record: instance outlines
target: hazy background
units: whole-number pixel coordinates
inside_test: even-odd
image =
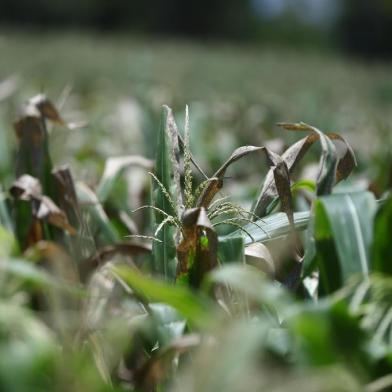
[[[71,0],[65,1],[31,0],[2,0],[0,18],[1,23],[11,26],[64,29],[81,28],[89,28],[99,31],[123,31],[153,36],[160,34],[193,38],[233,40],[258,44],[273,42],[294,45],[317,46],[321,44],[364,56],[389,57],[392,53],[390,38],[392,31],[392,3],[387,0],[216,0],[191,0],[187,1],[175,0],[126,1],[122,0]]]
[[[390,155],[390,135],[392,120],[392,76],[390,60],[392,53],[392,2],[385,0],[196,0],[169,0],[165,1],[79,0],[56,1],[46,0],[2,0],[0,4],[0,109],[2,146],[12,145],[13,137],[10,125],[21,103],[41,91],[63,106],[63,116],[72,121],[87,121],[87,127],[76,130],[56,129],[51,139],[51,147],[57,163],[70,162],[79,174],[93,182],[101,169],[105,157],[133,153],[153,156],[155,131],[158,125],[161,104],[168,104],[174,108],[177,120],[181,125],[185,103],[190,105],[193,149],[203,164],[212,168],[239,144],[265,144],[267,139],[277,139],[281,145],[297,137],[284,134],[274,126],[277,121],[306,121],[324,130],[337,130],[345,134],[361,156],[368,157],[383,152]]]

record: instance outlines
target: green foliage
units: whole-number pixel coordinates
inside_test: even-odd
[[[324,133],[305,123],[281,124],[289,130],[310,132],[307,136],[295,142],[280,155],[269,148],[245,145],[241,147],[229,146],[227,160],[217,154],[212,161],[218,167],[209,178],[200,167],[194,156],[208,153],[199,140],[198,121],[191,125],[187,108],[184,124],[184,140],[178,129],[171,110],[163,106],[153,172],[151,161],[127,151],[125,155],[100,160],[94,170],[103,174],[93,180],[73,182],[69,169],[61,168],[48,172],[52,159],[47,148],[39,144],[37,150],[25,143],[18,144],[19,160],[38,156],[39,168],[33,172],[26,164],[15,180],[9,174],[9,193],[3,184],[0,202],[0,341],[0,389],[13,391],[56,390],[138,391],[241,391],[245,390],[366,391],[388,390],[390,386],[392,321],[389,237],[391,217],[391,199],[386,196],[379,205],[371,192],[355,191],[355,179],[335,188],[340,181],[346,179],[356,165],[354,153],[344,138],[336,133]],[[30,101],[46,139],[55,138],[59,129],[47,130],[46,119],[62,119],[56,109],[43,95]],[[319,140],[321,145],[317,180],[293,177],[293,173],[311,146]],[[244,158],[255,159],[257,174],[263,177],[263,185],[258,193],[246,176],[251,167]],[[145,208],[153,212],[153,222],[142,212]],[[61,120],[68,133],[73,128]],[[253,204],[252,213],[246,209]]]
[[[379,208],[375,218],[374,227],[374,240],[372,248],[372,266],[374,271],[378,271],[390,275],[392,274],[392,252],[390,244],[390,238],[392,231],[392,199],[390,196]]]
[[[373,221],[376,208],[376,202],[372,194],[365,192],[360,193],[335,194],[319,198],[315,204],[314,236],[316,241],[316,261],[320,275],[320,293],[326,294],[340,288],[353,276],[357,275],[368,276],[371,269],[370,252],[373,236]]]
[[[170,191],[172,188],[172,182],[171,157],[169,133],[168,125],[170,109],[163,106],[162,110],[160,127],[157,136],[157,150],[155,166],[155,176],[153,176],[153,193],[152,198],[153,206],[161,210],[169,216],[176,216],[177,212]],[[176,269],[175,253],[174,234],[172,227],[165,225],[156,236],[161,242],[154,242],[153,247],[153,258],[155,271],[161,274],[165,279],[174,280]],[[165,219],[158,211],[154,210],[154,214],[155,230]]]

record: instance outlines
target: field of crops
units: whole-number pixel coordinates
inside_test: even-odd
[[[0,31],[0,97],[0,391],[236,391],[375,392],[392,390],[392,194],[392,74],[390,64],[361,62],[325,52],[297,52],[292,49],[243,47],[228,45],[74,33],[46,34]]]

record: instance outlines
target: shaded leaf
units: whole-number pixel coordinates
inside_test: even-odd
[[[392,197],[389,197],[380,207],[376,215],[374,225],[374,239],[372,249],[372,270],[375,271],[387,274],[392,275],[392,249],[391,244],[392,222]]]
[[[1,225],[8,230],[8,231],[13,232],[14,229],[13,224],[11,220],[10,212],[6,201],[6,196],[4,192],[3,191],[1,184],[0,185],[0,225]]]
[[[173,365],[173,360],[182,354],[200,345],[201,341],[201,337],[197,334],[187,334],[189,335],[182,336],[175,339],[168,345],[159,350],[145,363],[141,369],[139,369],[135,375],[136,386],[145,390],[150,390],[155,387],[159,383],[164,381],[168,377],[168,373]]]
[[[263,272],[253,266],[242,264],[227,264],[219,268],[212,271],[206,278],[203,284],[203,288],[208,291],[213,284],[227,284],[235,290],[244,294],[251,300],[261,304],[266,304],[279,307],[283,310],[288,303],[290,302],[284,291],[277,285],[267,281]]]
[[[135,270],[128,267],[117,267],[112,269],[114,273],[127,283],[135,291],[150,301],[162,302],[173,307],[192,324],[197,326],[204,327],[211,323],[211,305],[207,302],[201,296],[197,296],[184,286],[174,286],[159,280],[149,278],[141,274]]]
[[[275,267],[274,262],[272,256],[270,252],[266,246],[260,243],[254,243],[245,247],[245,254],[247,262],[248,263],[260,269],[267,274],[274,277],[275,271]]]
[[[151,246],[146,244],[138,243],[127,243],[123,242],[111,246],[107,246],[99,250],[95,255],[84,261],[81,267],[82,273],[82,279],[86,281],[86,277],[99,267],[117,255],[130,256],[136,256],[142,254],[146,254],[151,252]]]
[[[96,191],[97,196],[101,203],[105,202],[111,192],[116,181],[123,171],[129,167],[134,166],[144,168],[147,170],[151,170],[153,166],[153,162],[150,160],[141,156],[134,155],[136,156],[128,156],[114,157],[107,159],[102,177]]]
[[[91,220],[90,222],[92,229],[90,230],[96,230],[101,238],[103,243],[106,245],[114,244],[120,240],[120,236],[119,235],[107,216],[102,206],[94,192],[85,184],[77,181],[76,186],[76,191],[82,210],[86,211]]]
[[[244,238],[241,236],[232,236],[234,237],[219,238],[218,247],[218,257],[221,264],[230,263],[234,262],[239,263],[243,262],[245,260],[244,253]]]

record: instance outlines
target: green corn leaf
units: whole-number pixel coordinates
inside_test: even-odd
[[[9,210],[6,201],[6,196],[3,191],[1,185],[0,186],[0,224],[5,227],[8,231],[12,232],[13,230],[13,225],[10,216]]]
[[[174,237],[174,229],[169,225],[165,225],[156,236],[161,242],[154,241],[153,246],[153,253],[154,269],[166,279],[170,281],[174,281],[176,274],[176,251]],[[156,162],[155,171],[155,176],[171,198],[170,192],[174,185],[171,176],[172,171],[171,162],[170,147],[168,129],[170,117],[170,109],[165,106],[162,109],[161,122],[158,134]],[[154,181],[153,186],[152,204],[169,215],[176,216],[176,212],[173,208],[167,197],[164,193],[162,187]],[[154,210],[154,232],[166,217]]]
[[[244,253],[244,238],[240,235],[237,236],[220,238],[218,244],[218,257],[219,261],[223,264],[235,262],[243,262],[245,258]]]
[[[368,192],[356,192],[358,193],[336,194],[322,197],[316,200],[314,208],[314,234],[317,252],[314,260],[319,269],[320,277],[319,290],[321,294],[331,293],[344,285],[353,275],[360,274],[367,276],[371,267],[370,260],[370,251],[373,235],[373,221],[376,208],[376,202],[372,194]]]
[[[197,296],[184,286],[174,286],[159,280],[153,279],[141,274],[134,269],[125,266],[113,268],[113,272],[123,280],[127,284],[140,295],[144,296],[148,301],[155,302],[161,302],[171,306],[175,309],[192,324],[197,326],[204,327],[210,324],[212,320],[212,316],[211,312],[212,308],[208,301],[201,296]]]
[[[220,237],[220,241],[229,238],[240,236],[244,237],[245,245],[255,242],[265,242],[270,240],[276,238],[288,235],[292,232],[291,226],[286,214],[284,213],[277,213],[256,221],[253,223],[249,223],[242,227],[247,231],[245,232],[239,229],[225,236]],[[310,219],[310,211],[305,211],[303,212],[298,212],[294,213],[294,225],[296,229],[300,231],[306,229]]]
[[[372,251],[373,270],[376,271],[392,275],[392,249],[391,244],[392,222],[392,197],[390,197],[380,207],[375,218],[374,227],[374,241]]]

